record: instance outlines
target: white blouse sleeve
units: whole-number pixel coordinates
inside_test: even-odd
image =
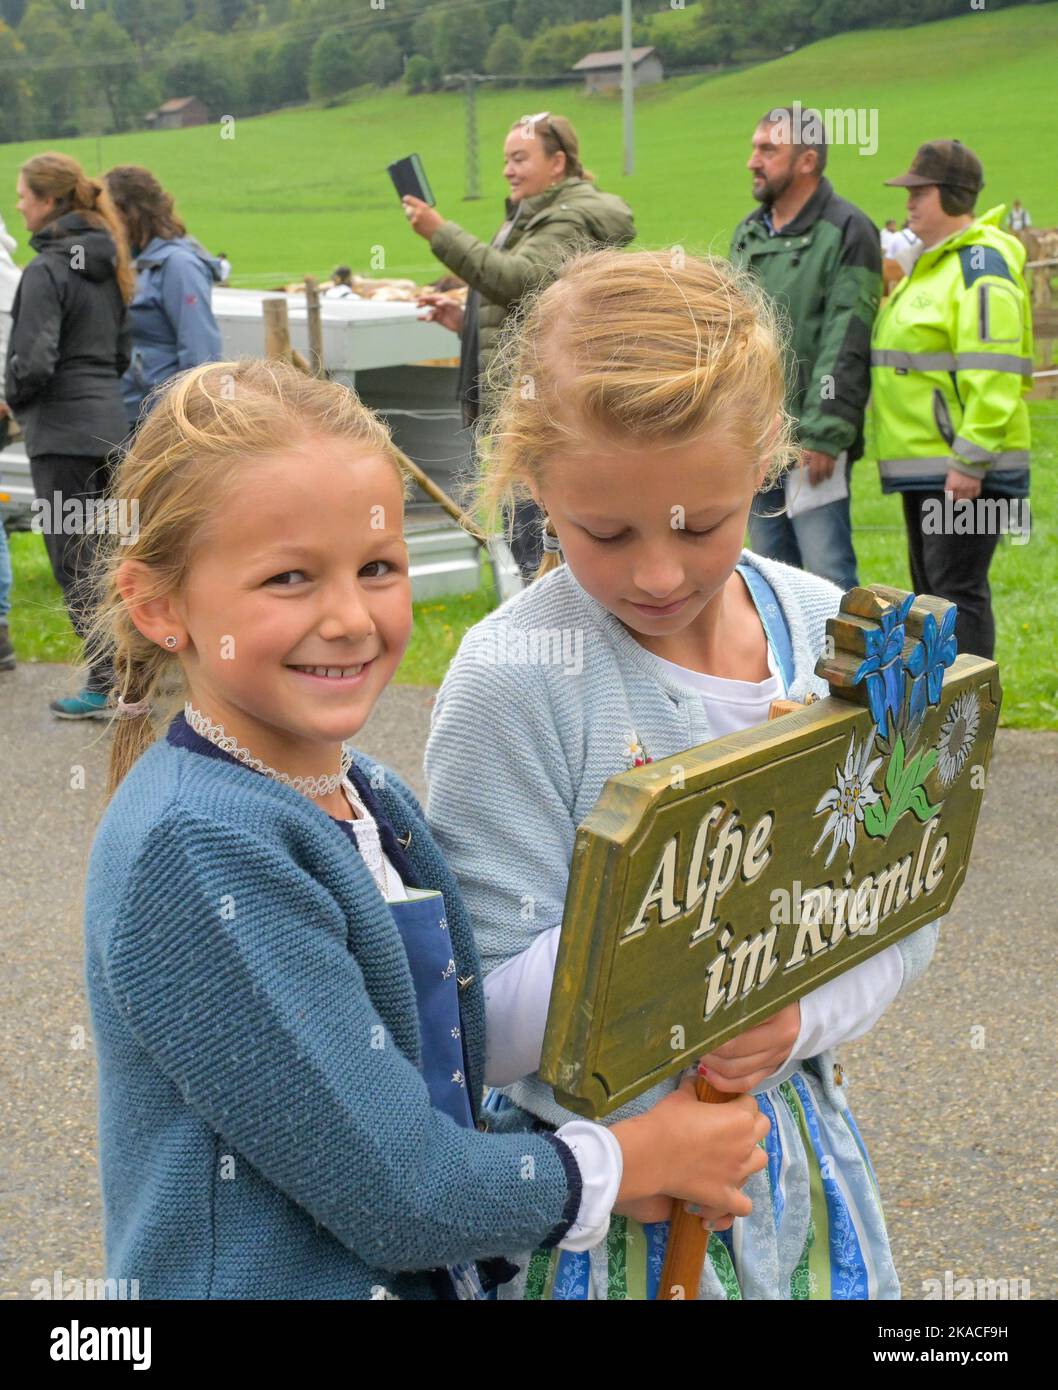
[[[489,972],[484,981],[486,1020],[486,1054],[485,1081],[488,1086],[502,1087],[536,1072],[539,1067],[557,955],[561,926],[557,925],[540,933],[528,948]]]
[[[608,1233],[612,1208],[615,1203],[623,1174],[623,1154],[616,1136],[604,1126],[587,1121],[572,1121],[558,1128],[555,1137],[563,1141],[571,1150],[580,1170],[583,1184],[581,1202],[576,1218],[559,1244],[559,1248],[575,1252],[587,1251],[602,1241]]]
[[[903,960],[897,945],[893,945],[819,987],[801,999],[801,1027],[789,1060],[803,1060],[860,1037],[872,1028],[899,992],[903,979]]]

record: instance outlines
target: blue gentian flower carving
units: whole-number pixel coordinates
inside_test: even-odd
[[[957,611],[954,605],[946,611],[939,627],[932,613],[927,614],[924,622],[922,638],[913,650],[906,664],[906,669],[912,677],[912,683],[909,712],[909,722],[913,726],[920,720],[928,704],[933,705],[939,702],[945,669],[954,662],[957,652],[957,645],[954,633]]]
[[[899,607],[889,607],[880,614],[880,628],[870,630],[865,633],[866,658],[856,672],[854,683],[866,679],[869,706],[874,721],[881,732],[887,728],[887,714],[892,711],[894,725],[898,722],[903,700],[904,667],[901,659],[905,638],[905,619],[915,596],[910,593]]]

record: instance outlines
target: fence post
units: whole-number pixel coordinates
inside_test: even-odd
[[[274,295],[263,297],[262,304],[265,343],[264,352],[266,358],[279,358],[286,361],[291,361],[291,346],[289,328],[288,303],[285,295]]]
[[[288,303],[285,294],[265,297],[262,301],[265,341],[265,358],[277,358],[290,363],[308,375],[316,375],[305,358],[290,342]]]
[[[309,352],[309,362],[315,374],[321,376],[325,374],[323,333],[318,281],[315,277],[306,276],[304,280],[306,303]]]

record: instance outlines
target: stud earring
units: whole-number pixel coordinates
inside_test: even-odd
[[[165,638],[165,645],[167,648],[172,649],[176,647],[178,639],[175,635],[170,635]]]

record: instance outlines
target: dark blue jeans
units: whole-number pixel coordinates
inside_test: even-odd
[[[7,622],[11,606],[12,570],[7,536],[2,515],[0,515],[0,624]]]
[[[791,520],[784,512],[784,488],[780,485],[755,497],[749,520],[750,548],[762,556],[784,562],[828,579],[845,591],[858,585],[856,556],[853,545],[849,497],[800,513]]]

